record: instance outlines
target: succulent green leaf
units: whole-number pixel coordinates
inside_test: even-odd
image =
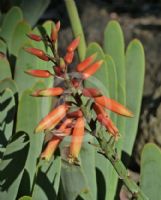
[[[154,144],[150,143],[144,146],[141,157],[141,179],[140,186],[143,191],[148,198],[149,196],[149,199],[156,200],[160,199],[161,193],[161,189],[160,191],[161,185],[161,151],[159,147]]]
[[[96,199],[97,191],[96,179],[95,162],[95,151],[93,146],[88,143],[90,141],[92,143],[94,142],[94,138],[90,135],[88,134],[84,137],[84,141],[81,148],[80,158],[81,160],[81,167],[86,177],[87,182],[89,186],[90,192],[91,190],[92,199]]]
[[[5,78],[7,79],[2,79],[4,80],[0,81],[0,92],[1,92],[7,88],[9,88],[13,93],[15,98],[16,106],[18,102],[18,91],[17,86],[14,80],[13,80],[9,78]]]
[[[107,81],[107,87],[106,85],[109,95],[109,97],[116,100],[117,98],[117,94],[118,96],[117,91],[118,91],[117,89],[118,85],[117,80],[117,74],[115,64],[111,56],[107,55],[105,55],[105,59],[107,67],[107,72],[108,70],[106,79]],[[117,115],[111,112],[110,115],[110,116],[114,123],[115,122],[116,124],[117,116]]]
[[[17,24],[14,30],[11,42],[11,49],[10,53],[16,56],[18,55],[18,52],[20,48],[24,46],[24,45],[28,43],[28,39],[26,33],[27,35],[30,31],[30,27],[31,28],[29,24],[25,21],[22,21],[18,23]]]
[[[0,132],[0,147],[4,150],[9,140],[12,135],[13,131],[12,129],[13,129],[15,113],[15,101],[13,92],[8,88],[7,88],[1,92],[0,93],[0,123],[1,127]],[[1,152],[1,156],[3,153],[4,152]]]
[[[136,39],[129,44],[129,45],[127,49],[126,56],[126,82],[127,108],[128,108],[134,113],[134,117],[126,120],[126,131],[124,141],[124,151],[130,155],[131,155],[133,147],[133,146],[137,132],[139,118],[141,105],[143,88],[144,79],[145,65],[144,51],[141,42]]]
[[[43,0],[35,1],[31,0],[25,1],[27,0],[21,0],[20,6],[23,12],[24,16],[24,17],[32,26],[36,24],[36,23],[42,15],[48,6],[50,2],[50,0]],[[31,14],[32,12],[32,16]]]
[[[12,7],[7,14],[6,14],[4,19],[2,25],[0,33],[0,35],[7,43],[9,50],[11,46],[11,44],[12,36],[14,32],[14,30],[18,22],[20,22],[23,18],[23,16],[20,8],[16,7]]]
[[[24,72],[25,70],[32,69],[43,69],[51,71],[52,74],[53,72],[53,68],[52,70],[53,63],[49,61],[49,62],[42,61],[42,60],[24,51],[24,49],[20,49],[16,63],[15,74],[15,79],[17,83],[20,93],[20,94],[26,89],[33,87],[38,80],[42,80],[45,82],[46,86],[47,87],[51,87],[53,84],[53,77],[45,79],[39,78],[35,78],[28,75]],[[43,42],[37,42],[29,40],[27,41],[30,42],[30,47],[34,47],[42,50],[48,53],[50,50],[46,48]],[[44,25],[44,28],[48,33],[51,28],[51,22],[46,22]],[[41,31],[40,33],[39,29],[35,28],[33,31],[34,35],[35,34],[41,35]]]
[[[5,58],[0,58],[0,80],[2,80],[6,78],[10,78],[13,76],[11,74],[10,65],[7,59]]]
[[[116,90],[110,91],[110,89],[115,89],[117,82],[116,78],[117,76],[115,66],[115,64],[111,56],[105,56],[100,46],[96,43],[92,43],[88,46],[87,51],[87,56],[88,56],[96,52],[97,52],[97,58],[95,58],[99,60],[103,58],[104,62],[99,70],[90,78],[85,82],[85,86],[90,86],[88,87],[94,86],[100,88],[104,95],[105,95],[109,97],[111,93],[111,95],[117,96],[117,92]],[[104,159],[102,156],[95,152],[96,166],[97,187],[97,193],[101,199],[106,199],[113,200],[116,188],[118,177],[115,171],[111,165],[108,160]],[[113,80],[110,78],[114,77],[114,79]],[[112,84],[110,86],[110,84],[112,80]],[[106,131],[104,134],[107,135]],[[95,151],[94,149],[93,147],[93,151]],[[111,72],[112,74],[108,73]]]
[[[17,118],[17,131],[27,131],[30,139],[30,147],[25,167],[25,169],[26,177],[24,174],[19,190],[23,192],[22,193],[21,196],[25,194],[29,194],[31,190],[33,183],[36,171],[37,160],[40,154],[42,148],[43,136],[42,134],[34,134],[34,130],[38,123],[40,119],[41,115],[39,115],[39,112],[41,112],[39,105],[35,98],[31,96],[30,95],[32,91],[31,90],[28,90],[24,91],[20,99],[19,104]],[[27,188],[25,185],[28,180],[29,184]]]
[[[56,199],[58,192],[60,181],[61,162],[61,160],[60,156],[56,155],[54,159],[54,156],[49,162],[45,161],[42,161],[41,168],[39,169],[37,177],[35,186],[34,187],[33,193],[32,195],[33,199],[46,200],[52,199]]]
[[[81,167],[79,166],[69,164],[65,161],[62,161],[61,176],[62,183],[62,187],[64,192],[63,194],[63,198],[67,200],[75,200],[77,196],[80,196],[84,198],[82,199],[89,200],[93,200],[92,195],[91,197],[90,189],[87,182],[86,177]]]
[[[7,47],[5,42],[1,39],[0,40],[0,52],[6,55]]]
[[[122,30],[118,22],[113,20],[109,22],[105,29],[104,36],[104,49],[105,53],[109,54],[113,59],[116,67],[118,82],[118,90],[119,92],[121,85],[124,89],[125,85],[125,62],[124,47],[125,49],[124,43],[124,39]],[[118,95],[118,99],[119,101],[119,97]],[[124,102],[119,102],[122,103]]]
[[[108,75],[108,71],[105,59],[105,56],[101,47],[96,43],[90,43],[87,49],[86,56],[87,57],[97,52],[97,55],[96,60],[104,60],[104,61],[100,69],[92,76],[88,78],[85,82],[85,86],[90,87],[95,87],[99,89],[103,92],[104,95],[108,95],[109,93],[109,91],[107,89],[108,82],[107,79]]]
[[[0,184],[0,199],[4,199],[11,200],[16,199],[17,194],[20,183],[24,169],[25,163],[26,161],[29,148],[29,138],[27,134],[23,132],[18,132],[12,137],[6,147],[6,150],[0,163]]]

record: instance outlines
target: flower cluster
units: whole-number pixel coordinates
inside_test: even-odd
[[[97,53],[95,53],[86,58],[76,66],[74,73],[70,73],[69,66],[73,60],[75,51],[77,48],[81,39],[79,36],[70,43],[66,49],[66,53],[64,57],[59,57],[58,51],[56,47],[56,43],[58,38],[58,34],[60,27],[60,22],[58,22],[51,28],[51,32],[50,36],[46,35],[43,39],[41,36],[30,33],[28,37],[38,42],[44,40],[53,53],[53,56],[50,56],[42,50],[34,48],[25,48],[25,50],[31,54],[36,56],[41,59],[47,62],[53,62],[53,74],[47,70],[27,70],[26,73],[30,75],[35,77],[48,78],[52,76],[56,79],[60,79],[62,83],[60,87],[54,86],[56,87],[34,91],[32,95],[36,97],[42,96],[43,97],[54,96],[62,97],[63,101],[56,106],[51,112],[40,121],[38,125],[35,129],[35,133],[44,132],[52,132],[52,138],[49,139],[46,145],[44,150],[41,155],[41,158],[49,160],[55,151],[58,146],[65,137],[71,135],[71,141],[69,149],[68,161],[71,163],[77,163],[79,154],[84,136],[87,123],[91,124],[90,123],[85,112],[85,106],[83,105],[82,96],[88,101],[91,100],[90,108],[95,114],[95,120],[99,122],[114,139],[117,139],[119,132],[117,128],[108,115],[107,110],[109,110],[123,116],[132,117],[132,113],[126,108],[122,105],[115,101],[103,95],[101,91],[96,88],[84,88],[82,82],[87,79],[91,76],[102,66],[103,60],[95,61]],[[65,98],[70,96],[72,98]],[[93,132],[91,130],[91,135]]]

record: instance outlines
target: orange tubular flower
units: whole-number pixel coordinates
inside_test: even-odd
[[[68,52],[72,52],[78,47],[80,40],[80,36],[79,36],[75,39],[68,45],[67,50]]]
[[[133,117],[133,115],[131,111],[130,111],[122,105],[114,100],[106,97],[107,96],[103,96],[99,97],[96,97],[95,100],[96,103],[99,104],[104,107],[112,111],[113,112],[118,113],[116,114],[122,115],[128,117]]]
[[[90,63],[91,65],[92,63],[96,57],[97,53],[95,53],[93,54],[85,59],[85,60],[78,64],[76,68],[78,72],[82,72],[84,70],[88,67],[89,67]]]
[[[41,36],[34,34],[31,33],[26,35],[31,39],[35,41],[41,41],[42,40]]]
[[[76,120],[76,121],[72,135],[72,137],[70,147],[70,153],[69,157],[72,158],[68,161],[72,163],[76,160],[77,160],[82,144],[83,139],[84,135],[84,132],[85,122],[83,117],[81,117]]]
[[[93,106],[92,106],[96,114],[97,115],[102,114],[103,116],[107,116],[107,114],[103,107],[100,105],[96,103],[93,103]]]
[[[45,149],[41,155],[41,159],[42,158],[49,161],[51,157],[54,153],[58,146],[61,142],[65,136],[69,135],[71,133],[71,129],[69,128],[65,128],[73,121],[70,119],[66,119],[60,127],[56,130],[54,131],[58,131],[58,134],[53,136],[51,140],[48,143]],[[63,136],[62,134],[63,132]],[[60,133],[60,137],[59,135]]]
[[[45,52],[41,50],[36,48],[28,47],[30,48],[24,48],[24,50],[31,54],[36,56],[41,59],[45,61],[49,61],[49,60],[48,56],[44,53]]]
[[[42,119],[38,125],[35,130],[35,133],[41,132],[47,129],[47,130],[51,130],[52,129],[65,117],[66,113],[69,108],[70,107],[66,104],[65,104],[58,106],[59,107],[53,109],[47,116]]]
[[[84,79],[86,79],[93,75],[101,66],[103,62],[103,60],[100,60],[94,63],[82,72],[83,78]]]
[[[104,127],[105,125],[105,127],[109,133],[110,132],[114,137],[118,137],[118,130],[115,125],[114,125],[112,121],[109,117],[105,117],[104,115],[100,114],[98,116],[97,114],[97,119]]]
[[[101,92],[97,89],[95,88],[84,88],[82,91],[83,96],[90,97],[97,97],[102,96]]]
[[[73,60],[74,54],[73,50],[72,52],[67,52],[64,58],[64,59],[67,64],[71,64]]]
[[[27,70],[24,72],[32,76],[42,78],[48,78],[53,75],[47,70]]]
[[[53,96],[57,96],[61,95],[64,91],[64,89],[59,87],[55,88],[50,88],[42,90],[35,91],[32,96],[42,96],[46,97]]]
[[[41,157],[41,158],[46,160],[49,161],[51,157],[54,153],[58,146],[62,140],[62,138],[55,136],[52,137],[52,138],[48,143],[44,151],[42,152]]]

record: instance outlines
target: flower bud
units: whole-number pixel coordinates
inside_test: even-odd
[[[74,54],[73,50],[72,52],[67,52],[64,58],[64,59],[67,64],[71,64],[73,60]]]
[[[32,76],[42,78],[48,78],[53,75],[47,70],[27,70],[24,72]]]
[[[41,41],[42,40],[41,36],[34,34],[31,33],[26,35],[31,39],[35,41]]]
[[[24,48],[24,50],[31,54],[36,56],[41,59],[45,61],[49,61],[49,60],[48,56],[44,53],[45,52],[41,50],[36,48],[32,48],[28,47],[30,48]]]
[[[90,66],[82,72],[83,78],[84,79],[86,79],[93,75],[101,66],[103,62],[103,60],[100,60],[96,62]]]
[[[80,40],[80,36],[79,36],[75,39],[68,45],[67,50],[68,52],[72,52],[78,47]]]
[[[60,68],[64,71],[66,67],[66,65],[64,59],[60,57]]]
[[[57,96],[61,95],[64,91],[64,89],[59,87],[55,88],[50,88],[42,90],[35,91],[32,95],[33,96],[42,96],[46,97],[53,96]]]
[[[91,65],[89,64],[93,64],[92,63],[96,57],[97,53],[96,53],[92,54],[92,55],[88,57],[80,63],[78,64],[76,68],[78,72],[82,72],[84,70],[88,67]]]

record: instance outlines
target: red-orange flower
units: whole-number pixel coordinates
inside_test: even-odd
[[[78,64],[76,68],[78,72],[82,72],[84,70],[88,67],[91,65],[89,64],[93,64],[92,63],[96,57],[97,54],[96,53],[92,54],[92,55],[88,57],[84,60]]]
[[[41,50],[36,48],[28,47],[29,48],[24,48],[24,50],[31,54],[36,56],[41,59],[45,61],[49,61],[49,58],[48,57],[45,53],[45,52]]]
[[[57,96],[61,95],[64,91],[64,89],[59,87],[55,87],[57,88],[51,88],[40,90],[35,91],[32,95],[33,96],[47,96],[45,97],[53,96]]]
[[[65,54],[64,59],[67,64],[71,64],[73,60],[74,54],[74,52],[73,51],[69,52],[67,50],[66,56]]]
[[[53,75],[47,70],[27,70],[24,72],[32,76],[42,78],[48,78]]]
[[[85,79],[86,79],[93,75],[101,66],[103,62],[103,60],[100,60],[94,63],[82,72],[82,78]]]
[[[37,41],[41,41],[42,40],[41,36],[31,33],[27,35],[30,39]]]
[[[65,116],[67,111],[69,108],[70,107],[66,104],[62,104],[64,105],[61,105],[55,108],[45,117],[41,120],[35,130],[35,133],[41,132],[45,130],[50,130],[54,128]]]
[[[72,52],[78,47],[80,40],[80,36],[79,36],[76,38],[68,45],[67,50],[68,52]]]
[[[71,162],[72,162],[76,159],[77,159],[81,148],[84,135],[84,132],[85,122],[83,117],[81,117],[77,119],[72,133],[72,137],[70,147],[70,152]]]
[[[70,119],[66,119],[60,127],[56,130],[54,131],[59,133],[57,135],[56,133],[48,143],[45,149],[41,155],[41,158],[48,160],[50,160],[51,156],[53,155],[59,144],[60,144],[64,137],[70,134],[71,130],[70,128],[66,128],[68,124],[69,124],[73,121]]]

